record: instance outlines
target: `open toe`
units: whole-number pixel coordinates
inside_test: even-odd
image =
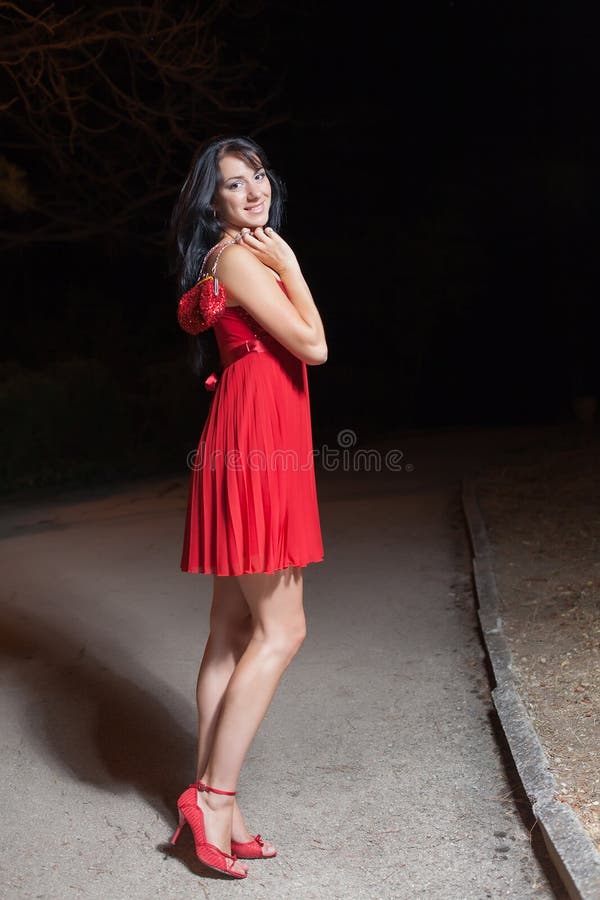
[[[249,841],[244,843],[235,841],[232,839],[231,843],[232,853],[236,855],[239,859],[261,859],[272,858],[277,855],[276,847],[268,842],[263,841],[259,833]]]

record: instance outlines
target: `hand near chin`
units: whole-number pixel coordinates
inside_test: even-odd
[[[265,265],[271,268],[280,275],[287,269],[299,266],[294,252],[284,239],[269,226],[265,228],[260,226],[252,230],[248,229],[242,229],[240,242],[248,249]]]

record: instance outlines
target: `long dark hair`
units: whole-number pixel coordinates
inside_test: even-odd
[[[194,285],[200,274],[200,267],[208,251],[220,240],[224,226],[213,210],[214,197],[221,180],[219,162],[225,154],[237,155],[251,165],[264,167],[271,186],[271,202],[268,221],[268,225],[278,231],[282,225],[286,192],[283,181],[271,168],[264,150],[253,140],[246,136],[221,137],[211,138],[199,145],[193,156],[189,171],[172,211],[168,235],[168,247],[171,273],[175,275],[178,298]],[[195,375],[202,376],[209,364],[219,358],[213,330],[209,330],[193,337],[191,343],[190,364]]]

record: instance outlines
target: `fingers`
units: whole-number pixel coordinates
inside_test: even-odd
[[[254,241],[261,243],[265,243],[277,235],[273,228],[269,226],[265,228],[259,226],[252,231],[249,229],[242,229],[241,234],[242,240],[249,243],[252,247]]]

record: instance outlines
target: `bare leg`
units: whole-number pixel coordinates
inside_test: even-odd
[[[201,663],[197,683],[198,739],[197,779],[199,780],[206,768],[213,741],[215,727],[229,681],[238,662],[247,646],[252,630],[252,621],[250,611],[236,577],[215,576],[213,582],[213,598],[210,617],[210,632]]]
[[[204,652],[197,680],[198,736],[198,754],[196,780],[200,780],[206,768],[213,742],[215,728],[229,681],[237,664],[248,644],[252,633],[252,617],[237,578],[226,576],[214,576],[213,597],[210,620],[210,634]],[[231,833],[232,839],[244,844],[252,839],[237,802],[234,799]],[[277,848],[266,840],[262,851],[266,856],[275,854]]]
[[[305,632],[302,573],[300,568],[291,567],[270,575],[258,574],[238,576],[238,582],[252,617],[252,633],[245,650],[235,665],[220,703],[212,699],[213,712],[208,711],[203,733],[212,735],[209,757],[200,779],[209,785],[226,790],[235,790],[243,762],[250,745],[266,713],[282,675],[304,640]],[[204,813],[208,841],[229,853],[234,798],[203,792],[198,794],[198,802]],[[219,676],[224,680],[225,663]]]

